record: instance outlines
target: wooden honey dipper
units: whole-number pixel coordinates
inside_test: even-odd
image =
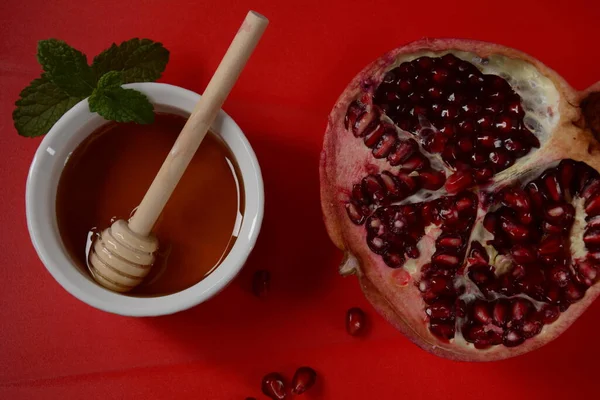
[[[96,237],[89,252],[88,266],[94,279],[105,288],[118,292],[126,292],[138,285],[149,272],[154,261],[154,253],[158,248],[158,241],[151,231],[163,209],[218,113],[267,26],[268,19],[253,11],[249,11],[226,53],[202,95],[153,181],[134,214],[129,221],[118,220]]]

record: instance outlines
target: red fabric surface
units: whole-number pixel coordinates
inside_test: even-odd
[[[508,361],[484,364],[457,363],[432,356],[416,347],[375,314],[360,292],[355,278],[340,278],[335,269],[341,257],[327,237],[321,219],[318,191],[318,158],[328,112],[348,81],[370,61],[400,44],[425,36],[478,38],[513,46],[532,54],[562,74],[576,88],[583,89],[600,78],[597,24],[600,19],[600,2],[589,0],[552,1],[505,0],[486,7],[482,1],[373,2],[346,0],[298,2],[279,1],[196,1],[2,0],[0,7],[0,399],[243,399],[247,396],[260,397],[260,377],[274,369],[290,377],[298,365],[310,365],[319,372],[319,386],[303,397],[307,399],[410,399],[453,398],[520,399],[596,398],[600,302],[596,302],[564,335],[542,349]],[[250,7],[268,16],[272,23],[224,108],[246,132],[262,165],[266,190],[266,214],[259,242],[242,274],[223,292],[207,303],[173,316],[142,319],[120,317],[92,309],[69,295],[51,278],[35,254],[26,229],[24,203],[25,181],[29,164],[40,139],[20,138],[12,126],[11,113],[19,91],[40,73],[34,54],[37,40],[53,37],[63,39],[92,57],[113,42],[144,36],[163,42],[172,54],[163,81],[201,92],[245,14]],[[344,330],[344,313],[350,306],[362,306],[371,317],[372,329],[364,340],[349,337]],[[272,293],[264,302],[253,297],[248,286],[254,269],[269,268],[273,274]]]

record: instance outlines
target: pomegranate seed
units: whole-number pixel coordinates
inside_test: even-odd
[[[362,179],[362,188],[363,192],[371,202],[377,204],[381,204],[383,201],[387,192],[383,186],[382,182],[380,177],[376,175],[369,175]]]
[[[432,70],[432,76],[434,81],[438,83],[445,83],[449,76],[449,72],[446,68],[437,67]]]
[[[471,160],[473,165],[476,166],[481,166],[487,163],[488,159],[488,157],[486,153],[479,151],[475,151],[471,156]]]
[[[436,294],[448,294],[453,293],[453,286],[451,278],[442,276],[436,276],[431,278],[429,282],[429,287],[432,292]]]
[[[471,267],[468,274],[469,278],[479,286],[485,285],[493,280],[495,276],[493,270],[494,272],[494,267],[487,265],[477,265]]]
[[[502,102],[504,101],[506,96],[505,95],[502,91],[494,91],[489,94],[489,98],[491,101]]]
[[[346,320],[346,331],[352,336],[358,336],[363,334],[365,330],[366,324],[366,316],[363,310],[354,306],[347,311]]]
[[[596,228],[592,229],[589,229],[584,233],[583,240],[586,245],[586,247],[590,248],[591,247],[597,247],[600,243],[600,229]]]
[[[590,262],[589,261],[586,261],[579,263],[576,267],[580,275],[585,278],[593,282],[597,277],[598,275],[598,271],[597,267]],[[590,286],[592,285],[587,285]]]
[[[415,66],[412,64],[408,62],[403,62],[397,69],[399,73],[400,76],[407,77],[412,77],[415,71]]]
[[[441,153],[444,149],[448,139],[445,135],[439,132],[436,132],[428,137],[424,146],[430,153]]]
[[[494,143],[497,137],[493,134],[488,132],[483,132],[481,135],[476,138],[478,148],[479,146],[481,147],[490,149],[494,147]]]
[[[440,133],[449,138],[455,135],[455,129],[453,124],[451,123],[445,123],[439,130]]]
[[[279,373],[274,372],[268,374],[263,377],[262,384],[262,392],[267,396],[274,400],[281,400],[286,398],[287,394],[287,389],[285,384],[284,379]]]
[[[493,115],[496,115],[504,111],[504,107],[503,103],[499,102],[493,102],[489,104],[485,107],[485,111]]]
[[[522,140],[521,141],[531,147],[539,148],[540,147],[540,143],[538,138],[532,133],[528,130],[527,129],[523,129],[518,133],[518,137]]]
[[[443,320],[454,319],[454,310],[452,304],[442,300],[434,303],[428,307],[427,307],[425,311],[428,316],[433,319],[439,319]]]
[[[569,302],[573,303],[583,298],[584,294],[584,290],[582,290],[575,284],[571,282],[567,284],[567,285],[564,289],[564,293],[565,297]]]
[[[399,268],[404,264],[405,260],[403,256],[399,254],[391,252],[386,252],[383,256],[383,258],[384,262],[391,268],[395,268],[393,269]]]
[[[487,264],[489,261],[489,257],[487,253],[481,244],[477,241],[473,241],[471,244],[471,248],[469,256],[469,261],[470,265],[476,265]]]
[[[430,164],[429,160],[419,153],[417,153],[404,162],[400,168],[411,171],[418,171],[429,168],[429,164]]]
[[[473,141],[471,137],[465,136],[463,136],[458,139],[457,144],[460,150],[464,153],[470,153],[473,149]]]
[[[432,256],[432,262],[433,264],[442,268],[453,268],[457,267],[461,260],[457,256],[450,254],[444,253],[440,253]]]
[[[552,236],[548,236],[541,241],[538,251],[540,255],[544,256],[545,255],[554,255],[562,253],[563,249],[563,239],[559,236],[554,235]]]
[[[546,192],[551,200],[558,202],[562,200],[562,191],[558,182],[557,176],[553,173],[547,173],[543,180],[546,188]]]
[[[365,113],[364,107],[355,100],[349,106],[345,118],[345,128],[348,129],[351,127],[354,128],[356,124],[356,122],[359,118],[361,116]]]
[[[488,303],[483,301],[476,301],[473,310],[473,316],[476,320],[485,325],[492,322],[492,318],[489,310]]]
[[[519,213],[517,217],[522,224],[527,225],[531,224],[533,221],[533,217],[531,213],[529,212],[521,212],[523,213]]]
[[[408,173],[400,171],[396,176],[397,180],[405,187],[407,193],[410,194],[414,193],[418,188],[418,183],[416,179],[408,174]]]
[[[528,301],[523,299],[515,299],[512,304],[512,317],[511,321],[520,321],[524,319],[529,313],[532,308],[532,304]]]
[[[454,324],[446,323],[431,322],[429,326],[430,332],[439,338],[445,340],[449,340],[453,338],[455,334],[455,328]]]
[[[593,179],[588,182],[588,183],[583,190],[581,194],[581,197],[585,198],[586,200],[597,196],[599,191],[600,191],[600,179]]]
[[[368,236],[367,239],[367,243],[369,247],[374,253],[378,254],[382,254],[387,250],[388,244],[389,243],[385,242],[382,238],[375,236],[371,236],[373,237]]]
[[[423,70],[428,71],[430,70],[433,65],[433,60],[432,58],[427,56],[423,56],[416,59],[412,62],[413,64],[414,65]]]
[[[268,293],[270,289],[270,283],[271,275],[269,271],[265,270],[258,270],[253,274],[252,285],[252,290],[255,296],[260,297],[265,297]]]
[[[489,159],[490,161],[498,171],[507,168],[513,161],[511,157],[507,153],[507,152],[501,149],[497,149],[489,153]]]
[[[500,134],[505,135],[509,133],[515,128],[517,124],[515,120],[509,116],[504,115],[500,115],[502,116],[497,117],[494,124],[495,129],[500,133]]]
[[[453,174],[446,180],[445,187],[448,192],[454,194],[466,189],[473,184],[473,177],[470,171],[458,171]]]
[[[404,93],[410,92],[413,88],[413,84],[411,80],[407,79],[400,79],[397,85],[401,92],[406,92]]]
[[[488,129],[492,126],[493,122],[493,117],[490,115],[484,115],[479,117],[476,121],[477,126],[481,129]]]
[[[437,190],[443,186],[446,180],[445,175],[442,171],[432,170],[428,170],[419,172],[419,181],[424,189],[431,190]]]
[[[385,132],[385,127],[381,124],[379,124],[373,131],[367,134],[364,138],[364,142],[367,147],[372,148],[378,143]]]
[[[349,217],[352,222],[357,225],[361,225],[364,221],[365,217],[362,213],[359,207],[354,204],[350,202],[346,204],[346,210]]]
[[[523,343],[525,339],[516,332],[517,331],[511,330],[506,330],[503,336],[503,342],[506,347],[514,347],[519,345]]]
[[[463,245],[463,240],[461,236],[457,235],[450,235],[448,236],[442,237],[438,240],[437,245],[442,247],[457,248]]]
[[[297,369],[293,377],[292,382],[292,393],[298,395],[302,394],[312,387],[316,382],[317,375],[315,370],[309,367],[304,366]]]
[[[483,222],[484,228],[489,232],[493,234],[495,234],[497,230],[500,225],[499,224],[498,216],[493,213],[489,213],[485,215]]]
[[[442,64],[446,66],[447,67],[454,67],[461,61],[457,57],[450,53],[447,54],[441,57]]]
[[[524,115],[524,111],[522,107],[521,106],[520,101],[514,101],[509,104],[508,108],[508,112],[515,117],[521,117]]]
[[[479,183],[483,183],[487,181],[493,176],[493,172],[492,169],[485,167],[487,168],[475,169],[474,173],[475,181]]]
[[[463,133],[467,134],[471,134],[474,132],[475,128],[475,124],[473,120],[469,119],[465,119],[465,120],[458,122],[458,126]]]
[[[420,254],[420,253],[416,245],[417,244],[406,244],[405,249],[405,255],[409,258],[415,259],[419,258]]]
[[[546,221],[543,222],[542,228],[544,231],[545,232],[549,234],[559,234],[564,232],[564,229],[561,227],[553,225]]]
[[[529,239],[530,233],[529,229],[510,220],[502,216],[501,225],[502,229],[506,232],[511,239],[515,241],[525,241]]]
[[[374,157],[378,159],[382,158],[386,158],[387,156],[392,150],[397,140],[397,136],[395,132],[386,132],[381,138],[373,149],[372,153]]]
[[[529,321],[525,321],[521,329],[524,338],[531,338],[535,336],[541,332],[543,325],[541,321],[536,320],[533,320]]]
[[[525,192],[521,189],[517,187],[513,187],[508,189],[503,192],[502,203],[506,206],[511,207],[519,211],[530,211],[530,205],[529,200]]]
[[[502,299],[498,300],[494,306],[492,314],[494,324],[501,327],[505,326],[507,320],[509,305],[508,301]]]
[[[428,88],[427,91],[426,90],[428,96],[432,99],[437,100],[441,98],[443,94],[442,90],[439,88],[435,86]],[[434,79],[435,81],[435,76]]]
[[[597,195],[597,196],[587,201],[585,207],[585,211],[588,216],[595,216],[600,214],[600,196]]]
[[[544,206],[544,199],[541,191],[539,185],[535,182],[531,182],[526,185],[526,190],[532,203],[532,206],[536,209],[542,209]]]
[[[562,203],[546,206],[544,212],[545,219],[554,225],[565,227],[570,225],[573,221],[575,211],[574,207],[570,204]]]
[[[560,314],[558,307],[554,306],[546,306],[542,309],[541,314],[544,324],[550,324],[554,322],[559,318]]]
[[[517,244],[511,248],[510,252],[513,259],[519,264],[527,264],[532,263],[536,261],[537,257],[535,253],[531,248],[521,245]]]
[[[388,193],[396,197],[402,197],[400,188],[400,184],[395,176],[388,171],[383,171],[380,175],[381,182],[383,183]]]

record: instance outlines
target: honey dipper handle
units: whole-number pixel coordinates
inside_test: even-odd
[[[207,86],[203,94],[186,123],[132,218],[128,221],[131,231],[147,237],[180,179],[218,113],[262,35],[268,24],[268,19],[254,11],[250,11],[238,31],[226,53]]]

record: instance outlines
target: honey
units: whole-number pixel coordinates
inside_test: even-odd
[[[63,243],[75,263],[88,275],[86,248],[94,233],[109,226],[115,218],[128,219],[143,197],[185,123],[185,118],[172,114],[158,113],[153,124],[148,125],[109,123],[101,127],[80,144],[67,160],[59,182],[56,200],[56,210],[58,226]],[[238,167],[231,151],[220,137],[209,132],[191,162],[153,229],[159,241],[156,260],[150,273],[141,284],[126,294],[134,296],[157,296],[174,293],[193,286],[213,271],[224,259],[235,242],[244,207],[243,186]]]

